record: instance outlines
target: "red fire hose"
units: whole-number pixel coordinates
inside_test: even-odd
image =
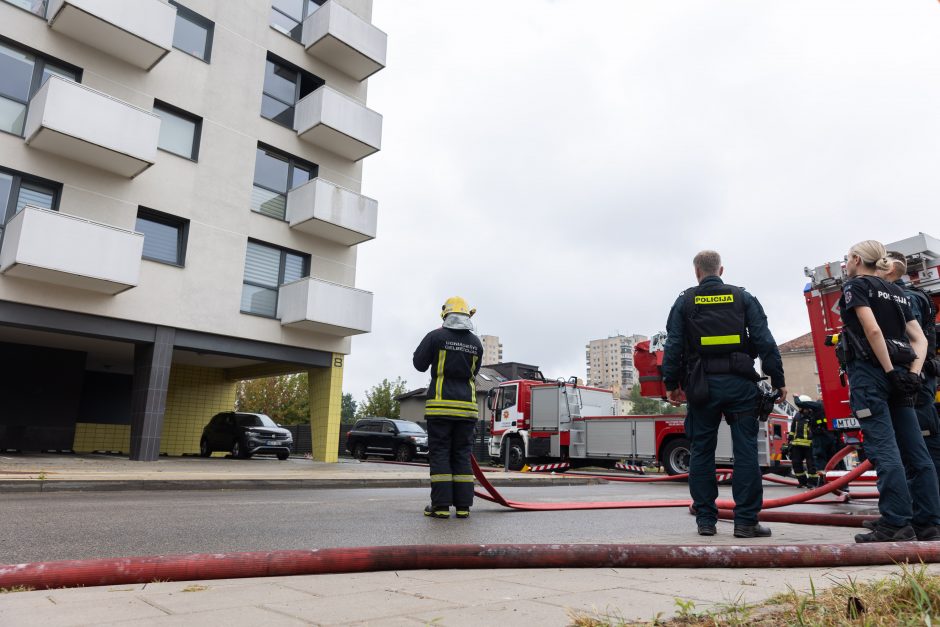
[[[77,586],[119,585],[160,581],[176,581],[424,569],[577,568],[660,568],[683,567],[712,568],[766,568],[886,565],[902,562],[940,563],[940,543],[913,542],[854,545],[752,545],[748,546],[588,544],[512,545],[413,545],[214,554],[179,555],[51,562],[0,566],[0,588],[25,587],[41,589]]]

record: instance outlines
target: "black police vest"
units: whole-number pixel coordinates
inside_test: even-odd
[[[688,350],[693,354],[706,355],[725,355],[738,352],[750,354],[742,288],[726,284],[704,285],[688,290],[684,308],[686,341]]]

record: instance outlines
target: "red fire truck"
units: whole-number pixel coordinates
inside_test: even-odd
[[[689,441],[684,432],[682,415],[634,416],[615,415],[613,393],[609,390],[580,386],[572,382],[541,380],[507,380],[489,392],[488,405],[490,416],[489,454],[495,460],[504,460],[507,453],[509,467],[517,471],[527,462],[566,462],[575,465],[597,465],[608,466],[620,461],[634,465],[661,464],[669,474],[687,473],[689,462]],[[785,441],[788,419],[785,415],[776,415],[763,424],[758,439],[761,466],[769,470],[781,464],[780,448]],[[730,465],[732,461],[731,435],[727,424],[723,423],[719,431],[716,461],[719,465]]]
[[[858,423],[851,411],[846,377],[841,370],[834,349],[832,338],[841,332],[843,323],[838,306],[842,286],[845,280],[843,261],[834,261],[814,268],[805,268],[805,274],[810,280],[804,289],[820,383],[820,395],[831,430],[842,432],[849,441],[857,435]],[[930,295],[935,304],[940,306],[940,241],[921,232],[916,236],[885,245],[888,250],[903,253],[908,261],[908,278]]]

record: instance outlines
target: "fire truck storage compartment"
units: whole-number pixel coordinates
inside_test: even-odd
[[[572,417],[587,415],[597,415],[606,416],[613,415],[613,399],[611,391],[581,388],[569,384],[532,387],[531,392],[530,431],[557,432],[569,429]]]
[[[655,456],[656,440],[656,427],[653,419],[621,418],[588,419],[584,420],[586,441],[586,458],[625,458],[642,457],[651,459]]]

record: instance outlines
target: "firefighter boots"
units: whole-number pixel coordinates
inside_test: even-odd
[[[470,517],[470,507],[456,507],[456,519],[466,519]]]
[[[798,474],[797,477],[798,483],[800,488],[806,488],[808,487],[808,483],[806,474]]]
[[[450,515],[450,511],[449,508],[436,508],[429,505],[424,508],[424,516],[439,519],[449,519]]]
[[[738,524],[736,523],[734,527],[734,537],[739,538],[771,537],[772,533],[770,529],[759,524],[748,525]]]
[[[917,536],[913,527],[909,525],[901,527],[897,527],[889,525],[879,520],[868,524],[863,523],[866,528],[871,528],[872,532],[865,534],[859,534],[855,535],[855,543],[861,543],[884,542],[899,542],[916,540]]]

